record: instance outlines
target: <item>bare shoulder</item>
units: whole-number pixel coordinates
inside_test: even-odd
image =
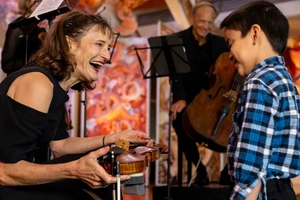
[[[47,76],[42,73],[38,72],[30,72],[32,73],[25,74],[17,78],[12,84],[9,89],[8,94],[11,98],[20,103],[44,113],[47,113],[53,96],[53,85],[52,83]]]

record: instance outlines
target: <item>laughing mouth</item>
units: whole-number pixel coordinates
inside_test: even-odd
[[[98,71],[103,65],[103,63],[101,62],[95,61],[91,61],[90,64],[92,67]]]

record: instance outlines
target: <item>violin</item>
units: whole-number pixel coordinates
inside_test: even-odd
[[[158,144],[154,144],[153,146],[146,146],[142,143],[131,143],[125,140],[119,140],[115,142],[115,146],[111,148],[106,157],[100,158],[98,159],[98,163],[105,169],[108,174],[116,175],[116,163],[119,162],[120,175],[128,175],[133,174],[140,173],[144,172],[149,165],[149,163],[159,159],[160,155],[167,153],[167,146]]]

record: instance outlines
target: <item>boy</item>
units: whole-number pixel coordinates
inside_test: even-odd
[[[223,20],[220,26],[224,31],[225,40],[230,49],[230,59],[234,62],[238,73],[246,78],[237,109],[233,115],[233,126],[227,147],[228,159],[228,169],[234,183],[233,189],[230,198],[235,200],[244,199],[257,199],[296,200],[295,193],[291,185],[290,178],[300,175],[300,163],[299,116],[300,100],[294,83],[286,68],[282,55],[285,50],[289,31],[289,25],[287,19],[273,3],[263,1],[249,3],[232,13]]]

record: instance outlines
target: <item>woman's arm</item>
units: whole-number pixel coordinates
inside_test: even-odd
[[[20,161],[16,163],[11,164],[0,162],[0,185],[5,186],[20,186],[42,184],[61,180],[66,179],[80,179],[91,187],[96,188],[102,185],[103,182],[109,183],[113,183],[117,182],[117,178],[110,175],[98,164],[97,158],[104,155],[108,152],[109,148],[102,148],[98,150],[93,152],[92,152],[87,155],[82,157],[79,159],[74,161],[61,164],[36,164],[25,161]],[[122,175],[121,178],[122,181],[131,178],[127,175]]]
[[[103,137],[105,136],[95,136],[93,137],[87,137],[83,138],[79,137],[71,137],[66,139],[54,141],[51,141],[49,146],[50,146],[51,151],[54,155],[54,157],[59,157],[64,155],[71,154],[83,153],[87,152],[103,147]],[[150,139],[149,138],[145,133],[139,131],[131,130],[126,130],[122,131],[106,135],[104,139],[104,145],[109,145],[115,143],[116,140],[123,139],[132,142],[146,142]]]
[[[44,165],[32,163],[25,161],[20,161],[14,164],[4,163],[0,162],[0,185],[5,186],[12,186],[31,185],[47,183],[54,181],[61,180],[65,178],[71,178],[70,171],[67,164]]]

